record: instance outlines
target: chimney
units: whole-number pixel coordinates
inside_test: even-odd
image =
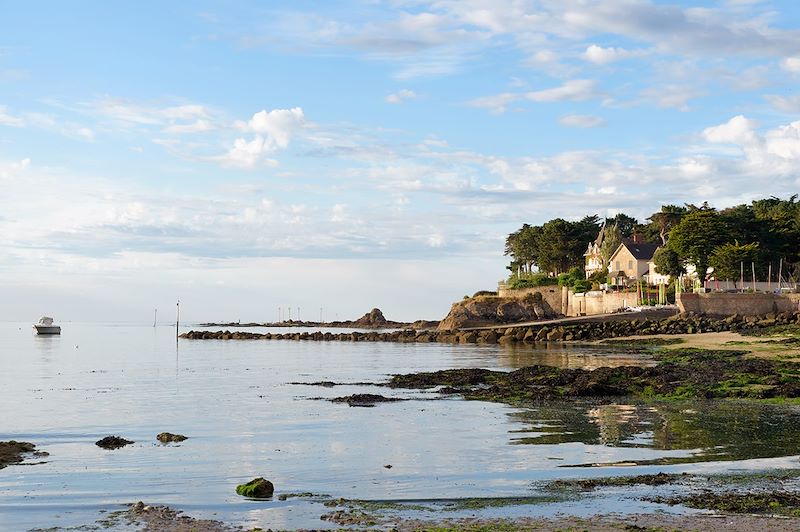
[[[634,244],[640,244],[641,238],[641,237],[638,233],[634,232],[633,232],[631,236],[631,239]]]

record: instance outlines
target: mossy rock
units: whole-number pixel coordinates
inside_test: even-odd
[[[166,444],[176,442],[174,443],[185,441],[183,440],[189,439],[185,436],[180,434],[175,434],[167,432],[161,432],[156,437],[159,442]]]
[[[271,498],[274,492],[274,485],[269,481],[261,477],[252,480],[246,484],[238,485],[236,488],[236,493],[243,496],[253,498]]]

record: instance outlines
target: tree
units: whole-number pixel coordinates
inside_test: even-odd
[[[674,205],[664,205],[659,212],[652,214],[648,219],[658,227],[660,237],[662,241],[662,245],[666,245],[668,235],[671,229],[679,223],[682,216],[687,212],[687,208]]]
[[[587,243],[596,237],[598,229],[598,216],[587,216],[575,223],[559,218],[553,219],[540,226],[523,225],[520,229],[508,235],[505,244],[505,254],[511,256],[512,260],[508,268],[513,272],[522,271],[528,273],[532,272],[535,265],[540,271],[556,274],[566,271],[574,267],[582,268],[584,263],[583,254]]]
[[[600,247],[600,253],[602,269],[606,270],[611,257],[621,243],[622,237],[621,233],[616,224],[611,225],[607,225],[604,230],[604,236],[603,241]]]
[[[678,224],[670,231],[667,246],[676,253],[684,266],[691,264],[695,266],[699,278],[703,282],[709,263],[709,256],[714,249],[728,241],[728,229],[721,215],[714,209],[699,208],[683,216]]]
[[[714,274],[717,279],[733,280],[736,288],[736,282],[741,276],[741,268],[743,262],[746,267],[757,261],[759,244],[755,243],[741,245],[737,242],[723,244],[714,249],[709,258],[709,263],[714,269]]]
[[[611,223],[617,227],[622,237],[625,238],[630,237],[636,227],[640,223],[636,219],[623,213],[619,213],[610,220]]]
[[[572,239],[572,227],[570,222],[560,218],[556,218],[547,222],[543,225],[539,241],[537,261],[540,270],[556,274],[567,271],[575,262],[576,255],[581,255],[586,242],[578,242]]]
[[[653,257],[656,272],[665,275],[675,278],[685,273],[685,268],[676,252],[668,247],[662,247],[657,249]]]

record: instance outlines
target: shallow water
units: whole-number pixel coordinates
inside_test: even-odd
[[[51,454],[43,464],[0,469],[0,530],[92,523],[98,511],[118,509],[120,504],[142,500],[151,504],[169,504],[196,516],[269,527],[321,527],[320,508],[301,500],[254,502],[236,496],[234,486],[261,475],[274,481],[277,493],[310,492],[346,498],[404,500],[533,495],[538,480],[666,471],[720,471],[744,468],[795,467],[800,416],[795,408],[699,404],[595,405],[587,403],[543,405],[528,409],[454,399],[432,401],[433,393],[362,386],[319,387],[287,384],[294,381],[381,382],[390,374],[451,368],[474,367],[511,370],[538,362],[572,368],[652,362],[636,355],[581,347],[526,348],[388,343],[176,340],[174,327],[65,323],[60,337],[36,337],[28,324],[0,323],[0,440],[28,440]],[[369,408],[354,408],[318,399],[367,392],[413,399]],[[137,442],[118,451],[104,451],[93,443],[111,433]],[[590,512],[593,505],[564,503],[537,510],[542,515],[559,511]],[[154,435],[167,430],[191,437],[180,445],[161,446]],[[628,502],[617,504],[617,511],[643,508]],[[629,466],[634,461],[657,464]]]

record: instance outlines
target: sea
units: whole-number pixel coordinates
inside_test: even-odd
[[[793,406],[700,402],[555,402],[518,406],[441,397],[435,390],[399,390],[379,386],[395,374],[454,368],[484,368],[507,371],[534,364],[590,369],[611,365],[654,363],[645,355],[594,346],[518,346],[252,340],[190,340],[177,338],[174,324],[63,322],[60,336],[36,336],[29,323],[0,323],[0,440],[29,441],[50,455],[0,469],[0,531],[88,525],[139,500],[151,505],[168,505],[192,516],[265,529],[338,528],[319,516],[329,511],[320,498],[442,503],[470,499],[533,497],[544,494],[551,480],[667,472],[718,473],[799,467],[800,411]],[[539,504],[486,509],[486,516],[574,514],[584,516],[599,512],[687,511],[623,497],[595,497],[590,500],[544,500]],[[235,487],[258,476],[274,482],[275,498],[251,501],[236,494]],[[405,399],[368,408],[330,402],[331,398],[366,392]],[[113,452],[94,445],[96,441],[113,434],[135,442]],[[161,445],[155,436],[164,431],[186,435],[189,439],[177,444]],[[340,384],[332,387],[312,384],[323,380]],[[277,497],[302,492],[315,497]],[[278,329],[283,333],[318,329]]]

